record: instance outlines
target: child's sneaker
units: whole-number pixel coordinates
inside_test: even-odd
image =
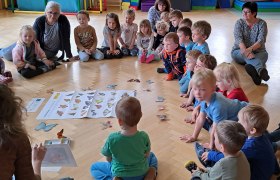
[[[140,58],[140,62],[143,63],[145,63],[146,59],[146,54],[143,53]]]
[[[166,78],[167,81],[170,81],[174,79],[174,74],[172,72],[168,74]]]
[[[149,55],[146,59],[146,63],[149,63],[153,61],[155,57],[155,56],[156,55],[153,54]]]
[[[210,150],[203,147],[203,146],[196,142],[194,143],[195,149],[195,151],[199,160],[203,166],[208,167],[212,167],[214,164],[208,161],[203,161],[201,157],[203,153],[208,151]]]

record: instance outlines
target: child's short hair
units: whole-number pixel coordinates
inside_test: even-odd
[[[23,28],[20,29],[19,38],[19,42],[22,43],[23,43],[23,42],[21,37],[24,31],[25,32],[31,31],[33,34],[35,40],[36,33],[32,26],[28,25],[25,25],[21,27]]]
[[[171,13],[170,11],[169,18],[170,19],[174,17],[176,17],[180,19],[183,19],[183,15],[181,11],[179,10],[173,10]]]
[[[198,61],[199,59],[206,67],[207,68],[213,70],[214,70],[214,69],[217,65],[217,61],[215,57],[211,55],[207,54],[202,54],[198,57]]]
[[[185,36],[189,36],[191,40],[192,34],[191,29],[190,28],[186,26],[183,26],[181,27],[176,31],[178,32],[182,32]]]
[[[233,87],[238,88],[240,87],[240,81],[239,74],[237,69],[233,64],[224,62],[220,64],[214,69],[214,73],[217,79],[219,80],[223,80],[227,82],[227,80],[231,80]]]
[[[206,39],[208,39],[210,35],[211,31],[211,26],[207,21],[201,20],[202,21],[198,21],[194,23],[191,29],[193,30],[197,30],[201,35],[206,36]]]
[[[245,142],[247,138],[247,136],[246,132],[244,128],[240,123],[230,120],[224,120],[220,122],[217,125],[216,131],[219,142],[225,146],[227,152],[231,154],[234,154],[241,150],[241,149]]]
[[[186,53],[186,58],[189,58],[190,57],[196,60],[197,60],[200,55],[202,54],[201,51],[197,50],[191,50]]]
[[[178,35],[174,32],[169,32],[169,33],[165,35],[164,40],[171,39],[173,40],[175,44],[179,44],[179,39]]]
[[[155,9],[158,11],[159,11],[158,6],[159,3],[164,4],[166,6],[165,11],[166,11],[170,12],[171,6],[170,1],[168,0],[156,0],[154,4]]]
[[[161,13],[160,16],[161,19],[168,18],[169,18],[169,12],[167,11],[165,11]]]
[[[141,32],[141,27],[148,27],[149,28],[148,31],[148,35],[152,35],[152,28],[149,20],[148,19],[144,19],[141,21],[140,22],[139,28],[140,30],[139,32],[141,36],[143,36],[145,35]]]
[[[180,23],[179,25],[180,27],[185,26],[189,27],[190,29],[192,26],[192,21],[188,18],[184,18]]]
[[[192,78],[192,81],[194,85],[199,86],[200,86],[202,82],[208,82],[212,87],[213,85],[213,89],[216,85],[216,78],[212,70],[211,69],[203,68],[201,69],[200,69],[196,72],[194,74]]]
[[[123,97],[123,98],[119,100],[116,106],[115,110],[117,118],[122,120],[128,126],[132,127],[138,124],[142,116],[141,105],[139,101],[139,100],[134,97]]]
[[[249,127],[254,128],[256,129],[257,133],[259,133],[263,134],[266,130],[268,126],[269,122],[269,115],[267,111],[261,106],[257,105],[253,105],[251,104],[241,109],[238,114],[239,120],[242,118],[242,119]]]
[[[114,20],[116,23],[116,29],[119,33],[121,30],[119,20],[119,18],[117,14],[113,13],[110,13],[106,15],[106,19],[105,26],[108,26],[108,19],[110,18],[114,19]]]
[[[77,18],[79,14],[83,14],[84,15],[89,19],[90,19],[89,14],[87,11],[83,10],[79,11],[76,15]]]
[[[131,16],[135,18],[135,10],[131,8],[129,10],[128,8],[125,12],[124,10],[124,15]]]
[[[157,21],[156,25],[156,29],[159,30],[165,30],[167,33],[169,31],[169,27],[170,27],[168,23],[164,21]]]

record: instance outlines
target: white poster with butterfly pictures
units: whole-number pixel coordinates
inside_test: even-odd
[[[65,92],[54,92],[49,100],[41,111],[37,117],[38,120],[55,119],[62,119],[95,118],[112,117],[116,117],[115,112],[115,108],[116,104],[122,97],[127,96],[135,96],[135,91],[127,90],[120,90],[104,91],[90,90],[88,91],[81,91],[77,92],[73,91]]]

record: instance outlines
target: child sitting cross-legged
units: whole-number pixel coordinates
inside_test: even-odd
[[[192,38],[194,43],[195,43],[192,49],[200,50],[203,54],[210,54],[210,51],[208,45],[206,41],[209,37],[211,33],[211,26],[208,22],[204,21],[198,21],[193,24],[191,29],[192,31]]]
[[[88,24],[89,20],[90,20],[89,13],[83,10],[78,12],[76,16],[78,21],[80,25],[75,28],[74,31],[75,42],[77,46],[80,61],[84,62],[88,61],[91,56],[95,59],[99,60],[104,59],[104,55],[100,50],[96,49],[97,43],[97,38],[95,28]]]
[[[181,11],[179,10],[174,10],[169,14],[169,18],[171,22],[171,25],[169,29],[169,32],[174,32],[176,33],[179,27],[180,22],[183,20],[183,15]]]
[[[246,180],[250,180],[250,167],[248,161],[245,156],[243,152],[240,150],[244,143],[247,137],[245,129],[242,125],[237,122],[226,120],[224,120],[217,125],[216,132],[214,133],[215,139],[215,145],[220,151],[224,153],[225,157],[217,162],[212,168],[202,169],[197,170],[192,172],[193,179],[200,179],[204,180],[209,179],[218,180],[216,179]]]
[[[239,123],[244,127],[248,136],[245,143],[241,149],[244,153],[248,160],[250,164],[251,180],[270,180],[273,174],[277,174],[280,172],[279,168],[271,143],[267,137],[267,133],[265,133],[269,123],[269,115],[266,110],[262,107],[258,105],[249,105],[240,110],[238,114]],[[204,151],[201,156],[201,160],[208,164],[212,164],[227,156],[222,152],[200,148],[200,149]]]
[[[169,28],[169,24],[163,21],[158,21],[156,24],[156,28],[157,32],[155,38],[154,36],[154,40],[153,49],[155,50],[155,54],[159,54],[157,56],[158,59],[162,54],[163,48],[164,48],[163,41],[165,36],[168,32]]]
[[[133,9],[129,9],[125,11],[125,23],[121,24],[121,36],[119,39],[119,41],[121,45],[121,49],[124,55],[126,56],[130,55],[133,56],[137,56],[138,52],[138,49],[136,45],[136,36],[138,29],[138,25],[132,21],[136,20],[135,19],[135,12]]]
[[[220,92],[226,97],[230,99],[237,99],[241,101],[244,101],[249,102],[247,97],[241,87],[240,84],[239,76],[238,71],[233,64],[223,62],[224,63],[219,64],[214,70],[214,73],[216,77],[217,81],[217,83],[216,84],[219,89],[219,93]]]
[[[200,103],[201,109],[200,107],[200,112],[197,118],[194,131],[192,135],[187,135],[180,138],[187,142],[192,142],[196,141],[202,128],[203,127],[210,132],[210,141],[209,148],[212,149],[214,148],[214,134],[216,130],[216,127],[218,123],[224,120],[232,120],[237,121],[237,115],[240,110],[247,105],[247,102],[240,101],[236,100],[232,100],[228,99],[221,94],[216,92],[216,78],[212,70],[204,68],[202,68],[192,76],[193,89],[192,89],[194,96]]]
[[[196,62],[198,58],[201,54],[201,52],[197,50],[191,50],[187,52],[186,57],[186,65],[187,69],[183,76],[179,82],[181,95],[179,96],[183,97],[187,97],[187,94],[189,85],[191,78],[194,73],[194,69],[196,65]]]
[[[148,63],[152,62],[155,58],[155,53],[152,49],[153,47],[154,37],[152,32],[152,28],[150,23],[149,20],[145,19],[141,21],[139,27],[140,25],[140,31],[137,35],[137,46],[139,50],[138,57],[138,58],[141,63]]]
[[[159,73],[166,73],[168,74],[166,78],[167,82],[176,78],[179,80],[181,79],[185,71],[185,66],[186,60],[185,56],[186,52],[185,52],[184,48],[180,47],[179,42],[179,38],[177,34],[173,32],[169,32],[164,38],[164,48],[162,58],[165,68],[158,68],[157,71]]]
[[[156,178],[157,170],[157,159],[155,155],[151,152],[151,145],[148,134],[143,131],[138,131],[137,125],[140,120],[142,116],[141,106],[139,101],[133,97],[124,97],[117,103],[116,108],[116,115],[122,131],[111,133],[107,139],[105,144],[102,149],[101,153],[105,156],[108,162],[97,162],[91,165],[91,174],[94,178],[96,180],[112,179],[117,180],[153,180]]]
[[[179,36],[179,40],[180,46],[184,47],[186,51],[187,52],[191,50],[192,50],[194,44],[191,39],[192,35],[191,29],[186,26],[185,26],[178,28],[177,35]]]
[[[48,60],[45,53],[41,48],[39,43],[35,38],[35,32],[32,26],[28,25],[26,25],[21,28],[19,37],[19,41],[17,42],[16,46],[12,51],[13,58],[13,62],[16,66],[17,70],[23,77],[27,78],[31,78],[38,75],[42,74],[45,72],[55,69],[56,67],[53,61]]]

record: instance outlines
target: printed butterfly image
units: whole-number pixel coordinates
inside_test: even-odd
[[[40,130],[44,130],[42,131],[48,132],[49,131],[57,125],[59,124],[48,124],[48,126],[45,122],[41,122],[40,124],[36,126],[34,130],[39,131]]]

